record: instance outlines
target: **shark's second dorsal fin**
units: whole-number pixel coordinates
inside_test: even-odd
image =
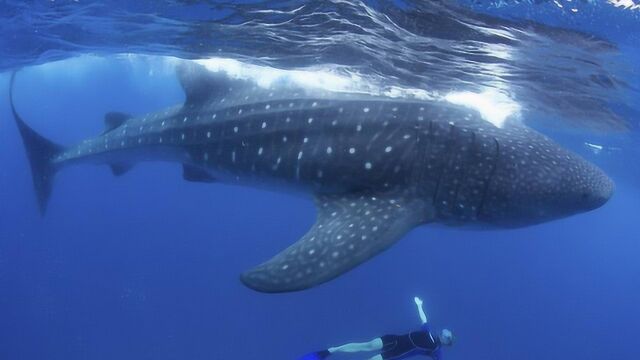
[[[104,133],[109,132],[119,127],[132,117],[130,115],[125,113],[117,112],[110,112],[105,115],[105,129]]]
[[[208,101],[221,99],[230,94],[255,85],[256,84],[248,80],[231,78],[224,71],[210,71],[205,66],[192,62],[186,61],[178,66],[177,71],[178,77],[186,96],[185,107],[200,106]]]

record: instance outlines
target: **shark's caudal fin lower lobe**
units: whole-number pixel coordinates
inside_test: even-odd
[[[63,147],[52,142],[37,133],[25,123],[16,111],[13,100],[13,88],[15,77],[15,71],[11,76],[9,93],[11,109],[23,141],[31,167],[33,181],[39,207],[41,214],[45,213],[47,204],[51,191],[53,178],[56,172],[56,168],[51,160],[55,155],[63,151]]]

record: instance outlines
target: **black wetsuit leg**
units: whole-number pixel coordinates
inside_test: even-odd
[[[409,335],[404,335],[400,336],[396,335],[386,335],[381,337],[383,344],[381,355],[383,359],[387,360],[400,359],[404,358],[411,354],[415,352],[416,348],[414,344],[410,339]]]

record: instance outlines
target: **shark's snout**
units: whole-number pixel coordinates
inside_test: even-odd
[[[613,182],[601,169],[578,156],[564,150],[546,138],[536,136],[521,154],[517,147],[506,148],[501,157],[506,161],[501,164],[492,180],[489,195],[483,204],[481,216],[485,221],[502,226],[513,227],[532,225],[594,210],[606,204],[613,194],[615,187]],[[555,149],[555,155],[549,156],[550,149]]]
[[[594,210],[606,204],[613,194],[615,190],[615,185],[611,178],[610,178],[599,169],[594,169],[594,173],[593,178],[595,179],[592,183],[590,191],[582,193],[582,198],[585,210]]]

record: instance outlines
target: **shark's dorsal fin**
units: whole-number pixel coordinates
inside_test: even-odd
[[[125,113],[117,112],[110,112],[105,115],[105,129],[104,133],[109,132],[119,127],[132,117],[130,115]]]
[[[230,78],[226,72],[220,71],[210,71],[204,66],[193,62],[185,61],[177,67],[178,77],[186,96],[184,107],[196,107],[213,100],[221,99],[235,92],[239,92],[250,87],[257,85],[249,80]]]
[[[204,170],[198,167],[191,165],[183,164],[183,178],[188,181],[195,182],[202,182],[209,183],[214,182],[217,180]]]
[[[255,290],[263,292],[283,292],[301,290],[326,282],[344,273],[393,245],[400,237],[419,224],[429,221],[429,209],[423,200],[413,200],[401,196],[376,196],[364,195],[358,196],[330,195],[316,196],[316,206],[318,210],[317,221],[307,233],[297,242],[268,261],[245,273],[240,277],[244,284]]]

